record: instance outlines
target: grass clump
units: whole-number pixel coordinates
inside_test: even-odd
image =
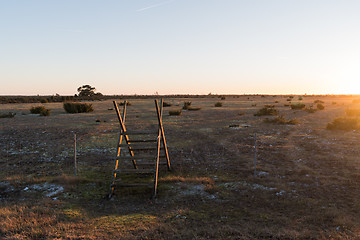
[[[191,111],[197,111],[202,109],[199,107],[190,107],[186,110]]]
[[[184,102],[183,108],[182,108],[183,110],[196,111],[200,110],[202,108],[196,107],[198,108],[194,107],[191,107],[192,102]]]
[[[317,109],[320,110],[324,110],[325,108],[325,106],[323,104],[319,103],[317,105]]]
[[[17,114],[15,113],[10,112],[6,114],[0,114],[0,118],[12,118]]]
[[[167,102],[163,102],[163,107],[168,107],[172,106],[172,104]]]
[[[339,117],[339,118],[334,119],[333,122],[329,123],[328,124],[326,128],[329,130],[346,130],[344,131],[356,130],[360,129],[359,120],[358,118]]]
[[[254,114],[254,116],[265,116],[278,115],[278,110],[276,110],[274,105],[265,105],[263,108],[259,109],[257,113]]]
[[[217,107],[222,107],[224,105],[220,102],[217,102],[217,104],[216,102],[214,106]]]
[[[192,103],[193,102],[184,102],[183,108],[182,109],[184,110],[188,110],[190,107]]]
[[[304,110],[309,113],[314,113],[318,110],[316,109],[314,109],[313,106],[309,106],[311,107],[306,107]]]
[[[172,110],[174,111],[169,111],[169,115],[172,116],[177,116],[181,115],[182,111],[183,110]]]
[[[267,118],[263,121],[266,123],[280,124],[285,125],[295,125],[299,124],[299,121],[296,119],[286,120],[284,116],[282,115],[281,115],[277,117],[272,119]]]
[[[90,112],[94,111],[92,104],[88,104],[84,103],[85,104],[79,103],[64,103],[63,106],[64,110],[68,113],[79,113]]]
[[[40,114],[40,116],[49,116],[50,114],[50,110],[45,108],[44,106],[40,106],[36,107],[33,107],[30,109],[30,113],[33,114]]]
[[[133,105],[129,102],[127,101],[124,102],[120,102],[119,105],[120,106],[124,106],[125,104],[125,102],[126,102],[127,107],[128,106],[129,106]]]
[[[345,112],[347,116],[352,116],[357,117],[355,116],[360,116],[360,109],[346,109]]]
[[[305,104],[301,103],[297,103],[295,104],[291,104],[291,109],[298,110],[304,109],[306,107]]]

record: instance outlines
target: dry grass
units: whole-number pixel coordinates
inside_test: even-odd
[[[358,118],[341,117],[335,119],[330,123],[328,123],[327,128],[327,129],[332,130],[345,130],[347,131],[352,130],[356,130],[360,129],[360,123]]]
[[[272,119],[266,118],[264,121],[264,122],[269,123],[277,124],[290,125],[295,125],[299,124],[299,121],[296,119],[286,120],[284,116],[282,115],[281,115],[277,117]]]
[[[301,101],[308,106],[317,100],[331,103],[336,100],[336,105],[329,104],[324,110],[315,114],[308,114],[304,111],[293,111],[278,103],[275,109],[284,116],[276,118],[284,122],[296,118],[301,123],[296,126],[264,123],[263,119],[253,115],[259,110],[250,105],[264,106],[275,101],[284,102],[284,97],[241,96],[237,98],[227,97],[226,108],[214,109],[214,97],[206,98],[170,99],[180,109],[184,101],[190,101],[203,111],[186,112],[178,117],[172,117],[165,114],[163,120],[173,171],[168,173],[165,166],[160,167],[158,199],[150,201],[151,189],[117,189],[116,194],[110,201],[106,199],[109,189],[119,128],[115,113],[107,109],[112,107],[112,101],[92,102],[96,111],[88,114],[64,114],[61,103],[45,103],[46,107],[52,110],[52,116],[45,118],[20,114],[29,110],[31,104],[1,105],[0,113],[15,112],[16,116],[11,119],[0,119],[2,125],[0,145],[0,239],[355,239],[360,235],[359,172],[359,152],[356,144],[360,141],[359,131],[327,131],[325,125],[342,115],[346,109],[356,109],[352,98],[344,96],[307,96]],[[126,123],[128,129],[153,129],[157,122],[153,100],[132,99],[133,107],[128,108]],[[73,131],[78,136],[78,177],[73,177]],[[36,186],[47,185],[63,187],[63,192],[48,196],[48,189],[36,190]],[[257,177],[253,177],[254,133],[257,133]],[[96,124],[96,118],[105,120]],[[228,128],[231,124],[239,128]]]

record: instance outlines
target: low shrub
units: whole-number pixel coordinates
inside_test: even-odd
[[[297,119],[287,120],[285,118],[282,114],[281,116],[279,116],[275,118],[271,119],[267,118],[263,121],[265,122],[268,123],[280,124],[287,125],[294,125],[299,124],[299,121]]]
[[[223,96],[222,95],[221,100],[225,100],[227,98]]]
[[[261,116],[272,115],[276,115],[278,114],[278,110],[275,109],[273,105],[265,105],[263,108],[259,109],[257,113],[254,114],[254,116]]]
[[[50,114],[50,110],[45,108],[44,106],[36,106],[38,107],[33,107],[30,109],[30,113],[35,114],[40,114],[40,116],[49,116]]]
[[[163,107],[169,107],[173,105],[167,102],[163,102]]]
[[[190,111],[197,111],[202,109],[199,107],[188,107],[187,110]]]
[[[312,107],[314,106],[311,106],[304,109],[304,110],[309,113],[315,113],[317,110]]]
[[[293,99],[289,98],[287,99],[285,100],[287,101],[291,101]]]
[[[317,109],[320,110],[324,110],[325,108],[325,106],[323,104],[319,103],[317,105]]]
[[[347,116],[360,116],[360,109],[346,109],[345,112]]]
[[[193,102],[184,102],[183,108],[181,109],[188,110],[189,107],[190,109],[190,107],[192,103]]]
[[[322,103],[323,105],[324,101],[319,100],[315,100],[314,103]]]
[[[169,111],[169,115],[172,116],[176,116],[181,115],[182,111],[180,110],[172,110],[174,111]]]
[[[298,98],[299,102],[300,101],[304,99],[301,97]]]
[[[295,104],[291,104],[291,109],[298,110],[304,109],[306,107],[305,104],[301,103],[297,103]]]
[[[131,106],[132,104],[130,102],[126,101],[126,104],[127,106]],[[119,105],[120,106],[124,106],[125,104],[124,102],[120,102]]]
[[[217,107],[222,107],[224,105],[220,102],[217,102],[217,104],[216,102],[214,106]]]
[[[15,113],[10,112],[6,114],[0,114],[0,118],[12,118],[17,114]]]
[[[68,113],[79,113],[90,112],[94,111],[92,104],[88,104],[84,103],[85,104],[79,103],[71,103],[67,102],[69,103],[64,103],[63,106],[64,110]]]
[[[346,130],[344,131],[356,130],[360,129],[359,119],[357,118],[340,117],[335,119],[330,124],[329,122],[326,128],[329,130]]]

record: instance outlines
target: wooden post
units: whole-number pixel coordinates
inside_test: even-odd
[[[161,133],[161,137],[163,141],[162,141],[165,154],[165,158],[166,156],[168,170],[171,170],[171,168],[169,156],[166,141],[163,126],[162,122],[162,118],[163,104],[161,100],[161,108],[159,108],[158,102],[155,98],[155,103],[158,119],[159,129]]]
[[[114,106],[117,114],[118,119],[120,124],[121,130],[124,133],[126,133],[126,128],[122,117],[121,117],[119,109],[117,104],[116,101],[113,101]],[[130,144],[130,141],[128,135],[124,135],[125,140],[127,144]],[[128,147],[128,149],[130,156],[134,157],[134,154],[130,147]],[[135,159],[132,160],[134,168],[137,169],[137,167]],[[124,114],[125,112],[127,102],[125,100],[124,105]],[[118,153],[120,153],[120,149],[118,149]]]
[[[256,179],[256,173],[257,175],[256,170],[257,154],[257,137],[255,132],[254,139],[254,176]]]
[[[77,176],[77,155],[76,151],[77,153],[76,148],[76,133],[74,133],[74,175]]]

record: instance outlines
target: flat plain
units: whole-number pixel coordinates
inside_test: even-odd
[[[0,239],[7,239],[263,239],[355,239],[360,237],[360,130],[343,131],[326,129],[328,123],[339,117],[345,116],[345,109],[360,109],[359,96],[257,96],[227,96],[222,100],[215,95],[202,98],[168,98],[163,100],[173,105],[164,109],[163,122],[173,171],[160,168],[158,196],[155,200],[150,199],[152,190],[117,188],[113,199],[107,200],[115,156],[119,125],[111,100],[88,102],[94,105],[94,113],[66,114],[61,103],[29,104],[0,104],[0,114],[15,112],[15,118],[0,118]],[[131,99],[126,118],[127,129],[155,129],[157,122],[154,101],[150,99]],[[277,116],[254,116],[264,105],[272,105],[285,120],[295,120],[296,124],[280,124],[266,120]],[[316,106],[318,101],[326,108],[312,113],[290,108],[290,102]],[[29,109],[40,104],[51,110],[51,115],[46,117],[30,114]],[[195,111],[183,110],[180,116],[170,116],[169,111],[180,110],[186,101],[192,102],[191,106],[202,109]],[[78,172],[74,177],[74,132],[77,137],[77,150]],[[257,145],[256,156],[256,174],[254,170],[255,151],[255,140]],[[222,102],[222,107],[215,107],[216,102]]]

